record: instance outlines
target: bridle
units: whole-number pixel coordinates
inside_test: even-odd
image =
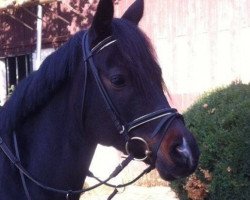
[[[83,43],[82,41],[83,51],[83,55],[85,63],[85,74],[87,74],[87,68],[91,71],[107,109],[116,128],[118,133],[124,137],[126,143],[126,147],[125,147],[127,154],[134,156],[130,149],[131,143],[135,142],[138,143],[142,143],[142,146],[145,146],[145,156],[138,159],[144,161],[150,157],[154,159],[150,160],[156,161],[157,153],[168,129],[174,119],[178,117],[182,118],[182,116],[178,113],[176,109],[170,108],[163,108],[144,115],[137,118],[130,122],[125,122],[122,118],[117,110],[103,84],[99,75],[98,70],[94,62],[94,56],[101,52],[107,47],[117,42],[118,41],[111,36],[107,37],[96,45],[90,50],[89,40],[88,36],[88,32],[86,32],[83,37]],[[143,138],[135,136],[131,136],[131,131],[145,124],[153,121],[158,119],[160,121],[153,132],[150,137],[153,138],[157,136],[160,132],[165,131],[165,132],[161,137],[158,143],[151,150],[148,144]],[[150,165],[153,165],[152,161]]]
[[[145,174],[152,170],[154,168],[154,164],[157,158],[157,153],[166,134],[173,120],[179,117],[183,118],[177,111],[176,109],[168,108],[160,109],[144,115],[130,122],[124,122],[107,92],[101,80],[97,69],[94,63],[93,57],[110,45],[111,45],[117,41],[112,36],[108,37],[103,40],[90,50],[88,35],[88,32],[85,32],[83,37],[82,44],[84,63],[84,83],[82,109],[83,113],[86,90],[88,70],[92,73],[101,95],[110,114],[112,120],[119,134],[123,136],[126,144],[125,147],[128,157],[123,162],[119,164],[106,180],[103,181],[96,177],[89,171],[87,175],[99,181],[99,183],[88,188],[73,191],[54,188],[46,185],[42,183],[32,176],[23,166],[20,161],[18,145],[15,132],[13,134],[15,153],[15,155],[10,149],[0,136],[0,147],[9,160],[18,170],[20,174],[22,183],[27,199],[31,200],[31,198],[27,186],[25,178],[26,178],[41,188],[53,192],[64,194],[67,200],[69,200],[71,195],[77,194],[81,194],[96,188],[104,184],[111,187],[114,187],[115,189],[108,199],[110,199],[118,192],[117,188],[125,187],[133,183]],[[134,159],[143,161],[149,159],[150,159],[150,166],[147,168],[133,180],[127,183],[118,185],[113,185],[107,182],[116,176]],[[159,137],[159,142],[150,148],[146,140],[141,137],[131,135],[131,131],[149,122],[159,119],[160,120],[150,137],[150,138]],[[143,153],[139,156],[132,150],[133,145],[138,145],[143,147]]]

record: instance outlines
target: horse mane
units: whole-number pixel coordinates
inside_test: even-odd
[[[157,61],[156,54],[150,40],[145,33],[138,28],[138,26],[132,23],[127,20],[121,19],[114,19],[112,24],[113,28],[113,32],[114,38],[116,38],[119,49],[129,62],[128,70],[132,73],[133,79],[137,86],[138,92],[142,92],[147,98],[149,100],[155,96],[150,93],[154,90],[162,90],[162,89],[166,90],[166,87],[162,77],[162,72],[160,67]]]
[[[43,107],[64,84],[71,77],[76,66],[80,63],[80,59],[82,58],[81,52],[81,39],[84,32],[79,32],[57,50],[47,57],[43,62],[38,70],[32,73],[25,79],[20,82],[11,96],[4,105],[1,109],[0,116],[0,130],[11,131],[15,130],[28,116]]]

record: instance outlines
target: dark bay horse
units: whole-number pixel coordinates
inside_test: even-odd
[[[0,200],[23,200],[27,199],[44,200],[58,200],[65,199],[65,193],[48,190],[23,175],[23,171],[17,168],[23,168],[33,177],[38,180],[46,186],[68,191],[78,190],[82,188],[93,154],[98,143],[108,146],[112,146],[137,158],[156,168],[163,179],[172,180],[191,174],[197,166],[199,155],[199,151],[195,139],[185,126],[181,115],[175,109],[171,109],[164,94],[164,85],[160,68],[155,58],[153,50],[148,39],[137,26],[143,14],[143,0],[137,0],[125,13],[121,19],[113,19],[113,0],[100,0],[92,25],[89,30],[78,33],[43,62],[39,70],[35,72],[20,83],[11,97],[0,110]],[[79,199],[80,193],[72,193],[68,199]]]

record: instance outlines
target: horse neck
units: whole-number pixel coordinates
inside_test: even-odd
[[[37,112],[28,118],[23,125],[16,130],[18,144],[20,153],[21,161],[24,166],[32,175],[45,184],[52,187],[70,190],[76,190],[81,189],[85,179],[96,145],[95,141],[86,137],[83,133],[81,106],[82,95],[78,93],[80,92],[82,87],[81,83],[76,84],[77,80],[75,80],[64,85],[48,103],[42,110]],[[31,193],[31,196],[43,196],[45,192],[28,181],[28,187]],[[55,195],[52,199],[57,200],[57,194],[52,194]],[[17,179],[15,176],[13,179]]]

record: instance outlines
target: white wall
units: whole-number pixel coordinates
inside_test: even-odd
[[[234,80],[241,80],[247,84],[250,80],[250,58],[249,54],[250,50],[250,0],[183,0],[177,0],[175,1],[166,1],[166,7],[162,7],[163,11],[160,19],[164,30],[160,31],[157,27],[153,34],[156,48],[164,71],[164,76],[169,87],[174,93],[199,93],[211,88],[227,84]]]
[[[150,19],[149,13],[158,10],[159,15],[155,20],[160,20],[152,30],[146,30],[153,39],[163,71],[164,77],[171,94],[173,94],[173,104],[177,106],[180,110],[184,110],[194,101],[196,96],[204,92],[213,88],[229,84],[233,81],[241,80],[244,83],[250,83],[250,58],[249,54],[250,50],[250,0],[167,0],[160,1],[162,5],[159,4],[155,5],[155,10],[151,10],[151,8],[147,7],[147,15]]]

